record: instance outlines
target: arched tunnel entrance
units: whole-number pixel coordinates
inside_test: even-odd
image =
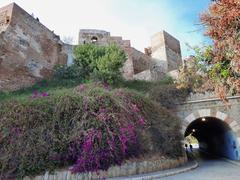
[[[194,136],[198,141],[199,143],[199,150],[216,156],[225,157],[234,160],[239,160],[240,158],[240,152],[238,152],[237,145],[237,139],[234,133],[230,127],[227,123],[215,117],[202,117],[195,120],[190,123],[185,131],[184,137],[185,136],[186,137],[190,135]]]

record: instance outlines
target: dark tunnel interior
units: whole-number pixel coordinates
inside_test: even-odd
[[[236,146],[236,137],[234,133],[226,122],[223,121],[214,117],[203,117],[197,119],[190,124],[187,128],[185,132],[185,137],[186,137],[191,134],[193,136],[198,140],[199,144],[199,150],[216,156],[223,157],[224,157],[235,160],[239,159],[239,153]]]

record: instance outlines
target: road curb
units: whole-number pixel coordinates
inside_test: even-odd
[[[175,171],[175,172],[166,173],[166,174],[155,178],[160,178],[174,175],[186,172],[196,169],[199,165],[197,161],[194,161],[194,164],[190,167],[188,167],[184,169]]]
[[[171,172],[168,172],[164,173],[163,171],[159,171],[159,174],[158,172],[152,173],[147,174],[137,175],[137,177],[132,176],[126,177],[111,178],[108,180],[116,180],[114,179],[119,180],[117,179],[126,180],[152,180],[157,178],[161,178],[175,175],[186,172],[196,169],[199,165],[197,161],[194,160],[192,165],[188,167],[184,168],[182,167],[180,167],[173,169],[166,170]]]

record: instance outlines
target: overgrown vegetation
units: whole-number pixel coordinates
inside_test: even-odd
[[[121,74],[120,69],[123,65],[127,58],[123,50],[120,49],[117,45],[113,44],[112,44],[108,46],[97,46],[93,44],[83,44],[85,45],[80,45],[75,48],[74,51],[75,58],[74,63],[74,65],[80,68],[82,73],[81,77],[85,79],[94,79],[106,82],[110,84],[116,82],[121,79]]]
[[[55,79],[47,80],[43,80],[37,83],[30,87],[11,92],[0,92],[0,102],[2,102],[12,100],[24,100],[33,95],[37,92],[42,93],[46,92],[47,93],[51,94],[55,94],[56,91],[68,91],[78,85],[82,83],[88,84],[94,82],[92,79],[88,80],[80,78],[76,78],[68,79],[70,78],[65,78],[65,75],[62,76],[58,75],[60,76],[53,78]],[[150,82],[151,81],[133,80],[128,81],[124,80],[120,80],[110,85],[106,83],[103,83],[114,88],[125,88],[137,91],[142,94],[148,96],[151,89],[157,89],[156,88],[173,84],[173,81],[171,77],[166,76],[163,80]],[[162,87],[162,91],[167,93],[168,92],[163,89]]]
[[[71,90],[65,91],[58,90],[53,94],[42,95],[31,97],[26,101],[13,101],[5,102],[0,104],[0,139],[1,143],[0,150],[1,156],[0,160],[1,178],[6,178],[8,175],[21,177],[27,175],[32,175],[49,170],[67,166],[71,166],[72,172],[78,172],[95,171],[101,169],[106,169],[110,166],[116,164],[120,164],[126,159],[139,156],[141,154],[159,152],[164,156],[173,157],[182,156],[182,151],[181,144],[182,136],[179,131],[180,127],[180,121],[167,110],[158,104],[134,91],[130,91],[125,89],[112,89],[105,84],[83,84]]]
[[[35,93],[42,93],[46,92],[50,94],[55,94],[56,91],[68,91],[68,89],[72,88],[78,85],[83,82],[88,82],[90,81],[79,79],[61,79],[57,78],[59,79],[44,80],[37,82],[32,86],[18,90],[10,92],[8,91],[4,91],[0,92],[0,103],[3,102],[13,100],[24,100],[24,101],[30,97]]]
[[[240,93],[240,48],[239,44],[240,40],[240,35],[239,31],[240,27],[240,5],[239,0],[213,0],[208,9],[200,17],[201,21],[206,29],[205,35],[211,38],[214,44],[208,46],[200,47],[195,47],[193,48],[195,52],[193,57],[189,58],[186,67],[187,68],[183,67],[180,74],[180,81],[178,82],[180,86],[187,86],[197,91],[203,91],[210,90],[214,91],[218,94],[220,98],[226,102],[226,94],[232,94],[234,95]]]
[[[63,78],[63,80],[74,79],[78,79],[78,81],[81,81],[85,79],[85,71],[83,67],[78,66],[75,64],[74,64],[70,66],[66,65],[57,65],[54,69],[54,78],[58,80],[62,80]]]
[[[183,155],[181,144],[182,138],[180,131],[181,124],[179,119],[168,110],[175,108],[177,103],[185,98],[187,94],[187,90],[179,90],[173,85],[173,81],[169,76],[160,81],[152,82],[135,80],[131,81],[126,81],[121,78],[120,69],[126,59],[125,53],[116,46],[100,47],[89,44],[76,47],[75,52],[76,59],[74,64],[70,66],[59,66],[55,68],[54,78],[50,80],[42,80],[31,87],[12,92],[0,92],[0,175],[0,179],[23,177],[27,175],[35,175],[50,170],[69,167],[72,172],[84,172],[105,170],[114,165],[119,165],[127,159],[156,153],[166,157],[178,157]]]
[[[208,11],[202,14],[201,19],[206,28],[206,35],[210,37],[214,41],[213,47],[211,53],[212,58],[208,62],[212,67],[212,71],[209,72],[217,91],[229,92],[229,90],[235,93],[240,92],[240,48],[239,44],[240,40],[240,4],[239,0],[214,0],[214,2],[209,6]]]
[[[184,88],[178,89],[175,84],[166,84],[168,85],[164,85],[154,86],[149,92],[149,96],[152,100],[157,102],[166,108],[172,110],[176,109],[178,105],[185,101],[190,92],[189,89]]]
[[[212,85],[211,80],[206,73],[211,69],[203,62],[208,59],[208,55],[205,51],[203,52],[201,48],[197,47],[196,47],[194,48],[193,48],[196,54],[195,56],[190,57],[185,60],[183,66],[179,68],[179,76],[175,83],[178,88],[181,89],[181,88],[188,89],[193,92],[205,92],[209,90],[211,91],[214,89]]]
[[[107,46],[103,47],[92,44],[83,44],[85,45],[80,45],[75,48],[75,61],[73,65],[69,66],[66,65],[56,66],[54,70],[54,75],[53,79],[49,80],[44,80],[37,83],[31,87],[26,88],[12,92],[0,92],[0,102],[11,99],[24,99],[29,96],[33,93],[45,93],[43,92],[53,93],[57,90],[67,90],[81,83],[84,83],[96,81],[102,81],[106,83],[111,84],[116,83],[118,81],[122,80],[120,70],[126,60],[126,55],[118,46],[114,44]]]

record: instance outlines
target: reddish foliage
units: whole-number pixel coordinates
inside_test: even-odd
[[[220,85],[226,86],[224,88],[230,89],[231,88],[235,90],[236,92],[240,92],[240,0],[215,0],[210,6],[207,12],[203,13],[201,17],[201,21],[205,24],[207,28],[206,35],[210,37],[213,41],[214,45],[213,58],[214,56],[212,63],[221,63],[227,66],[230,72],[231,72],[231,76]],[[216,85],[219,86],[220,84]]]

